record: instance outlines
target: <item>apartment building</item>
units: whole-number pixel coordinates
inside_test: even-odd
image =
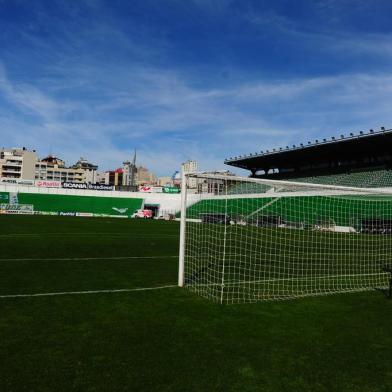
[[[182,164],[182,171],[189,173],[196,172],[198,171],[198,164],[197,162],[192,160],[188,160]],[[198,187],[198,183],[197,179],[193,178],[189,178],[188,183],[188,188],[192,189],[196,189]]]
[[[50,155],[47,157],[35,163],[35,179],[40,180],[67,182],[88,183],[95,184],[97,180],[97,176],[96,175],[98,167],[82,158],[72,167],[66,167],[65,163],[61,158]]]
[[[140,166],[137,167],[136,178],[136,183],[138,186],[147,184],[150,185],[156,185],[158,180],[157,176],[153,173],[149,171],[146,167]]]
[[[84,173],[84,177],[83,182],[89,183],[91,184],[95,184],[99,182],[99,179],[97,174],[98,166],[89,162],[85,159],[81,157],[78,162],[74,165],[72,167],[73,169],[78,170],[82,169]]]
[[[123,184],[123,180],[124,172],[123,168],[118,168],[118,169],[110,171],[107,171],[105,174],[105,182],[103,182],[107,185],[118,186],[122,186]]]
[[[65,166],[65,162],[61,159],[51,155],[41,160],[36,162],[35,169],[35,178],[38,180],[54,181],[65,182],[83,182],[83,169],[78,169],[68,168]]]
[[[173,178],[169,176],[158,177],[157,185],[162,186],[167,186],[172,187],[173,185]]]
[[[99,184],[106,184],[107,173],[105,172],[96,172],[95,177],[96,175],[96,183]]]
[[[8,179],[23,180],[34,180],[35,176],[35,164],[37,160],[37,155],[35,151],[29,151],[24,147],[22,148],[14,148],[8,149],[2,148],[0,151],[0,178]]]
[[[134,157],[134,162],[127,161],[123,162],[123,172],[122,185],[125,186],[134,186],[136,182],[137,172],[137,168],[135,164],[136,157]]]

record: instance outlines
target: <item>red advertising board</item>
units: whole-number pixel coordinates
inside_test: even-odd
[[[35,186],[39,187],[54,188],[60,188],[61,186],[61,182],[57,181],[52,181],[40,180],[36,180],[35,182]]]

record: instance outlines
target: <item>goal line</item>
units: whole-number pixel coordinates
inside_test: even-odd
[[[177,285],[164,285],[166,286],[146,287],[142,288],[126,289],[118,289],[96,290],[78,291],[56,292],[37,293],[29,294],[18,294],[0,295],[0,299],[22,298],[35,297],[51,297],[55,296],[76,295],[83,295],[98,294],[117,293],[138,292],[143,291],[147,291],[160,290],[164,289],[177,287]]]

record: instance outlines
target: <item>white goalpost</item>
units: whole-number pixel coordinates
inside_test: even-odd
[[[359,188],[280,181],[198,173],[183,174],[182,191],[179,271],[179,285],[219,303],[242,303],[376,289],[386,289],[388,285],[388,270],[392,264],[392,190],[384,188],[378,189]],[[198,189],[186,189],[186,183],[190,177]]]

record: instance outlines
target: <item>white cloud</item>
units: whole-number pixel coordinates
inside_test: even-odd
[[[99,164],[102,170],[121,166],[122,161],[130,157],[134,147],[138,148],[139,161],[160,174],[169,174],[179,167],[180,162],[190,158],[199,160],[204,168],[221,168],[226,157],[299,142],[314,135],[323,136],[340,133],[342,129],[357,130],[389,124],[392,120],[388,104],[392,97],[392,75],[370,75],[362,74],[269,81],[260,80],[211,89],[193,87],[191,81],[176,73],[154,68],[111,69],[108,65],[101,69],[93,65],[82,70],[84,84],[75,83],[70,90],[68,81],[83,79],[74,69],[70,74],[63,73],[64,88],[54,84],[50,78],[35,84],[19,83],[9,79],[4,69],[0,74],[0,98],[14,110],[0,109],[0,135],[5,145],[24,145],[38,150],[41,155],[51,152],[62,156],[70,163],[83,156]],[[105,82],[97,82],[104,73],[112,75]]]

